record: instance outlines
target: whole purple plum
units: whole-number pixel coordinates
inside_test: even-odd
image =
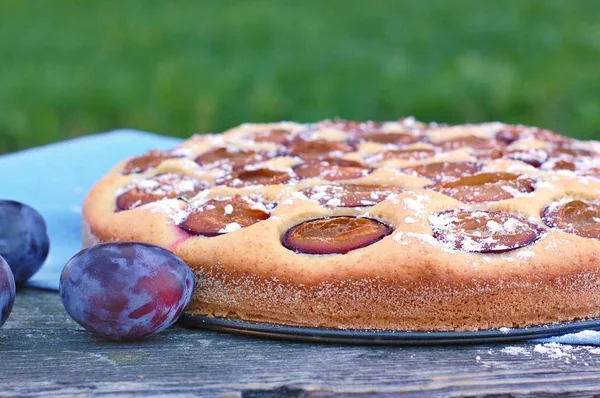
[[[27,205],[19,202],[7,200],[0,200],[0,254],[10,266],[17,285],[21,285],[37,272],[47,258],[49,250],[49,239],[47,234],[45,221],[39,212]]]
[[[62,272],[60,280],[60,293],[63,304],[69,315],[82,326],[94,334],[108,340],[117,341],[137,340],[157,333],[173,324],[178,318],[191,300],[194,284],[194,278],[191,269],[178,257],[163,248],[149,244],[130,242],[100,244],[84,249],[69,260]]]
[[[4,259],[0,255],[0,328],[5,323],[11,312],[14,303],[16,291],[14,278],[10,268]]]

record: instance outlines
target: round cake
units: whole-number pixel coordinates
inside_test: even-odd
[[[409,118],[388,122],[361,122],[331,120],[310,124],[291,123],[245,124],[220,134],[195,136],[170,151],[155,150],[116,165],[90,192],[83,207],[84,245],[113,241],[138,241],[163,246],[183,259],[195,271],[196,289],[188,313],[270,323],[328,328],[417,331],[460,331],[529,326],[597,317],[600,313],[600,142],[580,142],[541,128],[493,123],[453,126],[421,123]]]

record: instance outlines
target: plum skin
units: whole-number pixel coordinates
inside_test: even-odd
[[[194,287],[194,275],[185,262],[167,250],[150,244],[131,242],[116,242],[99,244],[82,250],[67,262],[61,274],[59,291],[64,306],[68,314],[78,323],[93,334],[111,341],[127,341],[138,340],[157,333],[175,323],[191,300]]]
[[[21,285],[38,271],[48,256],[50,244],[46,229],[46,224],[41,214],[30,206],[19,202],[7,200],[0,200],[0,254],[10,266],[15,280],[16,285]]]
[[[11,269],[5,260],[0,255],[0,328],[5,323],[11,313],[15,298],[16,292],[16,287],[14,278]]]

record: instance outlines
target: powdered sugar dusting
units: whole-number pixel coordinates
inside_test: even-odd
[[[426,203],[432,202],[428,196],[422,195],[416,195],[413,197],[403,199],[404,207],[412,211],[414,215],[424,215],[426,208]]]
[[[240,230],[242,229],[242,227],[239,223],[235,222],[231,222],[233,223],[228,223],[225,227],[220,229],[219,232],[220,233],[228,233]]]
[[[304,193],[300,192],[296,191],[298,192],[293,192],[290,197],[282,201],[281,204],[286,205],[292,205],[294,202],[294,200],[309,200],[309,199]]]
[[[570,363],[570,360],[576,359],[576,356],[572,353],[575,347],[568,345],[564,345],[554,342],[550,342],[552,343],[538,344],[536,345],[533,351],[537,353],[543,354],[553,359],[559,359],[564,358],[566,363]]]
[[[265,205],[262,201],[254,201],[256,202],[252,203],[251,208],[253,210],[258,210],[267,213],[269,212]]]
[[[524,347],[516,346],[509,346],[504,348],[499,352],[509,355],[514,356],[531,356],[531,352]]]
[[[183,221],[187,215],[187,211],[181,206],[181,202],[176,199],[170,199],[168,200],[163,200],[150,203],[145,205],[147,209],[154,213],[158,212],[163,214],[167,216],[172,223],[177,224]]]
[[[534,345],[526,343],[519,345],[512,345],[506,346],[498,350],[490,349],[484,351],[480,351],[481,354],[476,362],[489,363],[488,361],[493,360],[495,354],[507,355],[513,357],[530,358],[535,360],[544,359],[555,361],[559,361],[567,364],[576,363],[581,363],[585,366],[589,366],[588,360],[592,359],[597,361],[600,360],[600,347],[596,347],[592,345],[581,345],[586,342],[583,340],[575,345],[553,342],[540,343]],[[583,331],[574,335],[585,335],[590,333],[594,334],[599,332],[589,331]],[[573,335],[557,336],[557,339],[562,339]],[[599,340],[595,340],[590,344],[597,344]]]
[[[516,253],[516,255],[517,257],[522,260],[526,260],[531,259],[535,257],[535,252],[534,252],[530,250],[521,250]]]
[[[410,244],[412,239],[416,239],[433,246],[440,246],[440,242],[438,241],[432,236],[428,234],[421,233],[407,232],[398,231],[393,237],[393,240],[399,244],[406,245]]]

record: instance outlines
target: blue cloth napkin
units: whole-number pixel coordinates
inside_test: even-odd
[[[28,286],[46,289],[58,290],[60,273],[66,262],[81,249],[81,206],[86,194],[97,181],[111,168],[125,158],[141,154],[150,149],[166,149],[176,146],[181,140],[133,130],[118,130],[112,132],[84,137],[6,155],[0,157],[0,199],[11,199],[25,203],[37,209],[45,218],[51,243],[49,256],[42,268],[27,282]],[[600,332],[585,331],[579,333],[536,340],[539,343],[553,343],[583,345],[600,345]]]
[[[175,146],[182,140],[133,130],[118,130],[102,134],[87,136],[6,155],[0,157],[0,199],[10,199],[25,203],[33,207],[43,215],[46,221],[51,244],[49,255],[44,265],[28,282],[28,286],[54,290],[58,290],[60,273],[66,262],[81,249],[81,206],[87,193],[97,181],[119,162],[128,157],[139,155],[150,149],[167,149]]]

